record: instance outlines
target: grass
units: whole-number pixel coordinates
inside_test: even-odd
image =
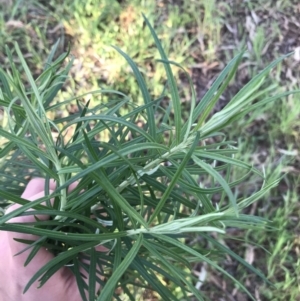
[[[142,29],[141,11],[145,13],[156,28],[171,59],[188,67],[199,96],[203,95],[221,69],[245,45],[248,50],[236,78],[230,83],[230,87],[222,96],[217,106],[217,111],[225,106],[234,94],[259,71],[275,58],[291,51],[297,46],[297,14],[300,8],[290,0],[273,2],[268,0],[263,3],[249,2],[242,4],[238,1],[234,4],[224,1],[170,1],[138,1],[49,1],[46,9],[42,2],[30,0],[27,6],[22,5],[23,1],[18,1],[0,10],[1,38],[0,53],[3,53],[4,43],[11,45],[13,40],[18,40],[31,68],[37,75],[44,64],[49,47],[61,36],[61,49],[67,49],[67,43],[71,42],[71,52],[75,57],[74,66],[71,71],[72,78],[61,94],[61,99],[101,87],[112,87],[132,96],[133,101],[140,103],[141,96],[132,77],[125,61],[110,45],[116,45],[131,56],[149,78],[148,83],[154,96],[159,96],[164,88],[163,66],[159,64],[153,65],[153,60],[158,58],[148,31]],[[237,122],[227,130],[229,140],[239,140],[239,157],[260,168],[267,166],[266,174],[273,177],[285,175],[279,186],[250,209],[257,214],[273,221],[277,231],[238,231],[230,235],[237,240],[230,239],[220,242],[230,246],[255,266],[263,270],[275,287],[265,286],[250,273],[241,270],[233,260],[223,258],[223,267],[235,276],[239,276],[258,300],[299,300],[300,265],[299,260],[299,230],[300,156],[300,116],[299,95],[294,95],[268,106],[264,111],[258,111]],[[209,270],[201,290],[207,291],[212,300],[248,300],[215,270]],[[300,64],[291,56],[272,73],[269,84],[277,85],[282,92],[299,88]],[[188,84],[180,69],[174,67],[175,77],[181,81],[182,110],[187,106],[183,101],[189,99]],[[261,183],[253,176],[247,183],[236,190],[237,194],[249,195]],[[56,114],[60,117],[64,117],[75,111],[75,106],[68,105]],[[93,105],[100,100],[95,97],[82,97],[83,103],[90,99]],[[195,274],[206,267],[195,265]],[[248,244],[238,242],[240,237],[246,237]],[[1,65],[9,63],[0,56]]]

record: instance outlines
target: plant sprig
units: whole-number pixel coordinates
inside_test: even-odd
[[[220,132],[226,126],[259,106],[264,106],[283,95],[271,96],[253,104],[257,96],[274,91],[274,86],[260,90],[267,75],[273,67],[287,56],[279,58],[257,75],[236,94],[223,110],[209,117],[213,108],[233,77],[243,54],[237,55],[224,69],[200,102],[196,105],[196,94],[187,73],[192,96],[189,119],[183,122],[180,95],[170,66],[182,67],[168,59],[154,30],[148,20],[144,17],[161,57],[160,63],[164,64],[167,77],[167,87],[163,94],[153,99],[141,72],[132,59],[119,48],[114,47],[126,60],[130,66],[143,96],[144,104],[136,105],[125,95],[117,91],[100,89],[91,93],[95,97],[102,94],[111,95],[112,101],[91,107],[89,103],[83,106],[77,101],[78,112],[65,118],[50,120],[47,114],[79,98],[57,102],[59,91],[65,82],[73,60],[68,61],[68,52],[52,62],[58,43],[53,47],[43,73],[35,80],[32,75],[17,44],[16,51],[28,80],[25,85],[13,61],[11,52],[7,49],[12,73],[0,69],[0,103],[4,108],[8,122],[6,127],[0,129],[2,144],[0,152],[0,173],[2,177],[0,196],[8,202],[22,204],[20,208],[0,218],[0,230],[33,234],[41,236],[40,242],[27,241],[28,248],[32,248],[27,264],[41,248],[47,246],[56,256],[36,273],[24,289],[26,291],[38,278],[42,286],[60,267],[68,265],[76,277],[82,299],[86,300],[85,291],[89,292],[91,301],[95,297],[94,284],[99,281],[102,288],[97,300],[120,299],[115,292],[118,286],[132,299],[131,294],[127,287],[128,283],[154,290],[165,300],[178,300],[175,294],[159,281],[160,276],[177,285],[186,297],[191,293],[199,300],[204,300],[203,294],[195,289],[193,276],[187,278],[185,272],[196,262],[205,262],[231,279],[254,300],[247,288],[209,257],[212,250],[188,247],[183,240],[190,235],[199,235],[213,244],[218,255],[228,254],[236,259],[252,272],[267,281],[261,273],[220,243],[211,234],[223,235],[228,227],[251,228],[258,229],[266,225],[266,221],[257,217],[240,214],[243,209],[259,199],[274,186],[278,184],[278,180],[269,183],[265,181],[261,190],[244,199],[234,194],[233,188],[241,183],[251,173],[264,177],[257,169],[235,158],[235,150],[231,141],[227,141]],[[31,203],[17,196],[28,175],[46,177],[45,197]],[[17,215],[50,215],[50,220],[24,224],[6,223]],[[244,168],[245,176],[239,179],[231,179],[232,168]],[[92,274],[88,285],[84,282],[79,270],[83,267]],[[57,181],[57,189],[50,196],[48,182],[51,177]],[[104,245],[109,251],[105,253],[95,252],[96,245]],[[161,100],[166,96],[171,96],[168,108],[163,107]],[[68,186],[77,181],[77,187],[68,194]],[[222,137],[222,141],[208,142],[208,138]],[[90,257],[90,265],[81,261],[83,256]],[[120,109],[125,105],[130,108],[123,116]],[[221,194],[221,202],[213,201],[214,197]],[[53,139],[53,131],[58,132],[58,140]],[[135,123],[141,119],[144,124],[140,127]],[[95,268],[96,262],[102,267],[100,271]],[[162,116],[161,123],[156,120],[156,116]],[[65,134],[69,131],[73,131],[71,138]],[[50,204],[50,198],[54,198],[54,205]]]

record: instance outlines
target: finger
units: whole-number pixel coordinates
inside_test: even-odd
[[[41,178],[35,178],[31,180],[30,180],[25,189],[21,197],[28,200],[35,200],[39,198],[44,197],[44,193],[45,179]],[[13,205],[8,206],[5,212],[6,214],[11,212],[21,207],[23,205],[17,204],[13,204]],[[54,181],[50,179],[49,187],[50,191],[49,190],[50,195],[55,189],[56,185]],[[10,222],[25,222],[26,218],[22,219],[19,221],[18,218],[14,218],[10,220]],[[28,217],[30,221],[34,220],[33,215],[32,217]]]
[[[44,266],[55,256],[42,247],[26,267],[26,281],[24,279],[24,283],[28,280],[28,276],[32,275],[37,271],[37,267]],[[40,198],[44,196],[45,180],[41,178],[35,178],[30,181],[22,195],[23,198],[32,201]],[[18,253],[25,249],[28,245],[15,241],[14,239],[36,240],[40,237],[34,235],[11,232],[6,232],[8,243],[9,241],[10,256]],[[13,218],[8,222],[22,223],[33,222],[35,221],[35,216],[40,220],[46,220],[50,217],[46,215],[40,215],[21,216]],[[12,259],[16,268],[23,266],[27,258],[31,251],[31,248],[30,248]],[[77,280],[67,267],[60,269],[54,279],[63,275],[68,278],[68,282],[72,287]],[[50,180],[49,184],[50,194],[53,193],[56,187],[56,181]],[[82,266],[79,271],[85,276],[84,281],[89,282],[89,274]],[[22,205],[14,204],[7,209],[6,213],[12,212]],[[95,248],[99,252],[106,252],[109,250],[101,245]],[[76,182],[70,185],[68,189],[69,192],[76,188],[78,183]],[[100,284],[96,282],[95,292],[97,292],[100,288]],[[91,260],[83,260],[84,263],[89,264]],[[101,269],[97,264],[97,270]],[[52,279],[50,279],[48,284],[50,284]],[[53,198],[49,201],[53,202]]]
[[[27,199],[36,194],[40,192],[43,192],[45,188],[45,179],[43,178],[34,178],[30,180],[30,181],[27,185],[22,195],[22,198]],[[49,182],[49,190],[55,191],[57,184],[53,179],[50,179]],[[68,192],[70,192],[75,189],[78,184],[78,182],[76,181],[69,185]]]
[[[44,190],[45,184],[45,179],[41,178],[33,178],[27,185],[21,197],[23,198],[31,201],[36,200],[45,196]],[[32,214],[31,216],[26,216],[13,218],[8,222],[34,222],[35,220],[34,216]],[[6,214],[11,212],[21,207],[23,205],[18,204],[14,204],[6,208]],[[56,183],[52,178],[49,182],[49,194],[52,194],[56,188]],[[73,182],[69,187],[68,192],[70,192],[74,189],[75,189],[78,183],[79,182]],[[46,220],[50,217],[46,215],[37,215],[38,218],[42,220]],[[49,201],[53,204],[53,198]],[[41,203],[45,205],[45,202]]]
[[[22,198],[27,199],[31,198],[32,196],[44,191],[45,185],[45,179],[43,178],[34,178],[30,180],[25,189],[22,195]],[[54,180],[50,179],[49,184],[49,189],[53,191],[56,187],[56,183]]]
[[[16,239],[30,240],[33,241],[37,240],[39,237],[35,235],[15,232],[6,232],[7,239],[10,251],[10,254],[14,255],[17,254],[26,248],[28,245],[15,240]],[[20,216],[10,219],[7,223],[29,223],[35,221],[35,215],[29,215],[27,216]],[[30,248],[14,258],[15,263],[18,264],[23,265],[31,251],[31,248]],[[43,197],[45,193],[41,192],[28,198],[30,200],[34,200]],[[41,261],[40,257],[46,259],[44,260],[49,260],[50,257],[45,255],[44,253],[38,253],[37,261],[39,262]],[[8,208],[7,213],[16,209],[21,206],[18,203]],[[36,215],[37,218],[41,220],[46,220],[50,217],[46,215]]]
[[[33,178],[27,185],[25,190],[22,195],[22,197],[30,201],[36,200],[45,196],[44,191],[45,179],[41,178]],[[26,223],[35,222],[37,217],[41,221],[49,219],[49,215],[42,215],[36,214],[38,215],[19,216],[11,219],[7,223]],[[13,238],[31,240],[37,240],[39,236],[28,234],[12,232],[7,235]],[[19,252],[24,249],[25,245],[16,241],[12,239],[10,242],[11,251],[15,254]],[[23,205],[15,204],[7,208],[6,213],[10,213]],[[50,180],[49,184],[49,188],[50,188],[49,192],[51,195],[56,187],[56,184],[54,180]],[[78,183],[75,183],[70,184],[69,191],[74,189]],[[29,249],[28,251],[24,252],[24,256],[28,256]],[[50,202],[53,203],[53,199],[50,199]],[[30,209],[30,211],[34,209]]]
[[[36,220],[34,216],[34,215],[30,215],[26,216],[20,216],[12,218],[7,222],[9,223],[22,223],[33,222]],[[27,196],[27,200],[32,201],[36,200],[40,198],[44,197],[44,192],[40,192],[36,194],[28,197]],[[7,208],[6,213],[6,214],[12,212],[22,206],[23,205],[17,204],[15,204]],[[36,217],[41,220],[45,220],[49,219],[49,216],[47,215],[35,215]],[[48,192],[51,194],[55,191],[51,190]],[[50,199],[51,204],[53,200],[54,199]],[[27,211],[31,211],[35,209],[30,209]],[[44,201],[43,205],[45,203]]]

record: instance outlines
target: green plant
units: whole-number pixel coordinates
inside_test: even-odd
[[[139,68],[121,49],[114,47],[126,60],[133,72],[144,100],[144,105],[137,105],[128,97],[117,91],[109,90],[99,90],[90,93],[100,102],[90,109],[89,103],[83,105],[78,101],[81,95],[57,104],[54,99],[65,82],[73,60],[67,62],[68,52],[52,62],[58,43],[53,47],[43,72],[38,78],[34,80],[17,44],[15,48],[29,83],[24,84],[8,49],[7,54],[11,67],[11,73],[0,69],[1,94],[0,101],[5,113],[6,123],[0,130],[1,144],[1,185],[0,196],[8,202],[19,203],[22,207],[0,218],[0,230],[35,234],[41,236],[38,242],[26,241],[32,249],[26,264],[30,262],[37,250],[45,245],[57,256],[36,273],[24,289],[25,292],[35,280],[39,279],[42,286],[52,274],[66,264],[74,265],[70,268],[76,274],[82,293],[84,289],[78,267],[88,269],[98,263],[104,268],[91,276],[88,286],[93,287],[97,280],[103,286],[97,300],[120,299],[115,292],[119,286],[131,301],[136,299],[129,289],[130,285],[155,291],[165,300],[179,300],[165,284],[171,282],[180,288],[184,300],[192,294],[199,300],[204,300],[203,294],[195,288],[196,277],[187,273],[195,262],[205,262],[233,280],[237,286],[251,296],[250,292],[239,280],[235,279],[213,259],[217,255],[228,254],[266,281],[262,273],[219,242],[211,233],[222,236],[228,227],[260,229],[267,226],[267,221],[258,217],[243,214],[243,209],[257,200],[277,184],[278,180],[269,182],[265,179],[262,189],[245,199],[233,194],[232,188],[241,183],[252,173],[264,178],[263,174],[252,166],[234,158],[236,150],[220,131],[230,123],[241,118],[252,110],[290,93],[272,96],[253,104],[254,100],[267,91],[259,89],[268,73],[283,57],[275,61],[257,75],[235,95],[222,111],[208,118],[212,109],[233,77],[242,58],[241,53],[230,61],[198,105],[192,83],[187,73],[192,93],[189,120],[182,120],[180,98],[171,67],[182,68],[168,59],[155,32],[149,22],[145,19],[154,39],[167,75],[166,88],[158,98],[152,99]],[[59,185],[54,193],[31,203],[17,196],[28,176],[33,174],[55,179]],[[19,215],[31,215],[46,214],[51,216],[51,221],[29,224],[6,223],[12,218]],[[65,118],[49,119],[49,113],[75,100],[78,107],[78,112]],[[185,243],[185,238],[194,234],[200,235],[214,246],[214,250],[193,248]],[[232,179],[232,168],[242,168],[246,172],[238,179]],[[106,254],[95,252],[95,247],[101,244],[110,250]],[[77,186],[71,193],[67,193],[68,186],[78,180]],[[131,109],[124,115],[120,114],[121,108],[125,105]],[[103,94],[109,95],[110,101],[106,103],[100,101]],[[168,107],[163,107],[163,101],[168,96],[170,100]],[[84,256],[90,257],[90,264],[80,261]],[[50,205],[50,198],[54,198],[54,205]],[[95,296],[90,294],[89,300],[94,300]],[[143,122],[142,126],[136,125],[139,120]],[[100,272],[104,278],[95,277]],[[99,135],[108,139],[99,140]],[[66,134],[73,130],[72,136]],[[212,201],[215,196],[219,201]]]

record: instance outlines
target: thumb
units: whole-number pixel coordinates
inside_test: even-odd
[[[39,237],[35,235],[22,233],[12,232],[6,232],[11,255],[14,255],[22,251],[28,244],[18,242],[14,239],[32,240],[33,241],[38,239]],[[41,248],[34,258],[37,263],[42,265],[48,262],[53,256],[43,248]],[[27,216],[20,216],[10,219],[7,223],[27,223],[36,221],[34,215],[29,215]],[[31,251],[31,248],[18,255],[14,257],[14,263],[23,265]],[[36,194],[26,198],[31,201],[32,201],[40,198],[44,196],[44,192],[40,192]],[[12,212],[22,205],[14,204],[7,209],[6,213]],[[42,215],[36,215],[37,218],[41,220],[47,220],[50,216]],[[50,190],[50,194],[54,191]]]

